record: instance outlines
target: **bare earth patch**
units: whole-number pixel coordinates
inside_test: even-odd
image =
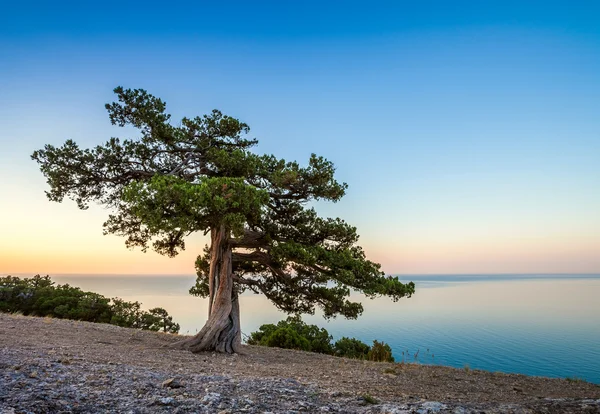
[[[367,413],[452,412],[456,413],[533,412],[555,413],[572,412],[600,412],[600,387],[590,383],[434,366],[367,362],[304,352],[244,345],[242,355],[227,355],[208,353],[195,354],[169,348],[180,336],[121,328],[111,325],[4,314],[0,313],[0,413],[92,412],[171,413],[205,412],[210,413],[277,413],[312,412]]]

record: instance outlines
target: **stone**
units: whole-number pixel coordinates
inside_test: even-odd
[[[184,387],[182,383],[178,380],[175,378],[170,378],[162,382],[162,387],[169,388],[180,388]]]
[[[439,402],[432,401],[428,401],[421,404],[421,409],[417,410],[419,414],[433,413],[438,412],[443,409],[445,409],[448,407],[444,404]]]
[[[202,399],[202,403],[212,405],[216,405],[221,402],[222,397],[220,393],[212,392],[207,393]]]
[[[378,412],[384,414],[406,414],[411,412],[412,411],[408,410],[408,406],[404,405],[399,406],[387,404],[382,405],[378,407]]]
[[[174,402],[174,398],[172,397],[163,397],[165,398],[160,398],[160,403],[164,405],[169,405],[173,403]]]

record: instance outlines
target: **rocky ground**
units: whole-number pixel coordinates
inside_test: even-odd
[[[34,318],[0,313],[0,413],[302,413],[421,413],[440,412],[463,413],[600,413],[600,386],[582,382],[409,364],[374,363],[281,349],[246,346],[242,355],[196,354],[167,348],[178,336],[121,328],[109,325],[43,318]]]

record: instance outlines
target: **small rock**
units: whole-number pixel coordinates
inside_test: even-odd
[[[428,401],[421,404],[421,409],[418,410],[418,413],[421,414],[436,412],[438,412],[443,409],[446,409],[447,407],[446,405],[439,402],[432,401]]]
[[[404,405],[399,406],[386,404],[384,404],[378,408],[380,413],[391,414],[407,414],[412,412],[408,410],[408,406]]]
[[[202,399],[202,403],[207,404],[214,405],[218,404],[221,400],[221,394],[213,392],[209,392],[209,393],[205,395]]]
[[[169,405],[173,403],[174,402],[174,398],[172,397],[164,397],[159,400],[161,404],[165,405]]]
[[[169,388],[180,388],[184,387],[182,383],[175,378],[170,378],[162,382],[162,387]]]

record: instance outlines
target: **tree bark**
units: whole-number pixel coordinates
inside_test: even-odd
[[[177,342],[173,346],[177,348],[190,350],[191,352],[214,351],[226,353],[239,352],[241,347],[241,330],[240,325],[238,293],[233,281],[232,266],[232,251],[229,241],[229,231],[223,226],[211,229],[211,260],[209,274],[209,317],[201,331],[192,338]]]

